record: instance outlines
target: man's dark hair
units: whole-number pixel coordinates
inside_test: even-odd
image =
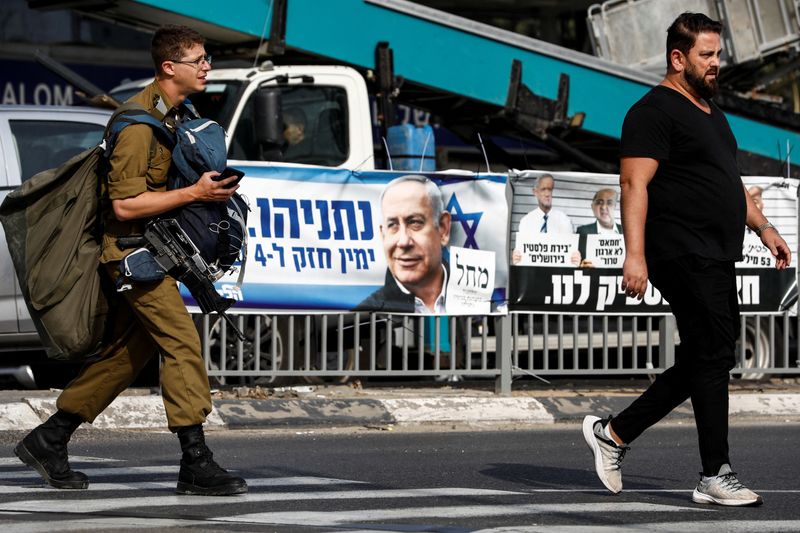
[[[302,108],[298,107],[289,107],[283,110],[283,120],[285,125],[289,125],[291,124],[301,126],[304,128],[307,126],[307,120],[306,115]]]
[[[161,72],[161,65],[164,61],[173,60],[180,60],[183,52],[196,44],[205,44],[205,39],[202,34],[188,27],[179,25],[165,25],[158,28],[154,34],[151,44],[151,54],[155,69],[157,74]]]
[[[721,34],[724,26],[718,21],[716,21],[701,13],[695,13],[685,12],[677,17],[667,30],[666,52],[667,68],[671,65],[670,57],[671,51],[676,49],[686,56],[694,45],[698,34],[706,32]]]

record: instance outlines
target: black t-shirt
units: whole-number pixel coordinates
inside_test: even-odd
[[[741,260],[746,213],[744,191],[736,159],[737,145],[724,114],[713,102],[709,102],[712,113],[706,114],[683,95],[665,86],[656,86],[630,109],[624,121],[621,138],[621,156],[654,158],[659,161],[658,169],[648,186],[648,209],[645,230],[645,255],[650,262],[692,254],[715,260]]]

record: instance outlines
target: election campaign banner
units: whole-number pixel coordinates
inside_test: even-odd
[[[643,299],[630,298],[621,290],[622,270],[625,257],[625,244],[620,223],[619,198],[619,177],[614,175],[562,172],[547,173],[530,171],[513,175],[510,180],[514,192],[511,214],[512,245],[509,275],[509,309],[522,311],[616,313],[669,313],[668,304],[651,284]],[[777,311],[791,305],[796,291],[796,257],[791,269],[776,271],[774,258],[755,233],[745,230],[741,261],[736,263],[737,288],[742,311]],[[750,195],[780,232],[793,251],[797,249],[797,182],[771,177],[744,177],[743,182]],[[539,206],[540,201],[550,206],[546,222]],[[544,176],[543,187],[537,188],[538,179]]]
[[[216,285],[220,293],[237,301],[234,310],[305,312],[348,310],[443,314],[485,314],[506,312],[508,273],[508,234],[509,204],[506,174],[422,173],[387,190],[388,183],[412,173],[384,171],[357,172],[339,169],[264,164],[239,167],[245,172],[239,191],[249,202],[247,258],[243,285],[236,287],[237,271],[225,276]],[[193,304],[190,294],[182,287],[182,292],[189,305]],[[433,214],[432,197],[442,198]],[[380,203],[386,190],[385,204]]]

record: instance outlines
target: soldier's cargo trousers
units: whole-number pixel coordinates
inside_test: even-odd
[[[109,328],[113,328],[110,340],[98,359],[88,362],[58,398],[57,407],[61,410],[78,415],[88,422],[92,422],[118,395],[128,387],[151,358],[159,354],[162,358],[160,377],[163,399],[169,428],[173,431],[179,428],[203,423],[211,410],[210,388],[204,362],[201,353],[199,335],[183,302],[174,279],[168,275],[163,281],[143,284],[118,294],[114,302]],[[118,277],[118,262],[104,265],[113,280]]]

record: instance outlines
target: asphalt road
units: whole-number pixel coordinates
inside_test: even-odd
[[[11,451],[21,432],[0,433],[0,526],[14,532],[115,530],[272,531],[434,531],[609,532],[627,529],[639,531],[800,531],[800,467],[796,458],[800,424],[774,423],[731,427],[732,458],[741,480],[762,494],[766,504],[757,508],[722,508],[693,504],[689,498],[698,478],[699,463],[694,427],[685,423],[656,426],[635,442],[623,465],[625,489],[621,495],[608,494],[594,475],[590,454],[576,424],[521,429],[458,431],[440,427],[435,430],[374,430],[230,431],[210,433],[207,439],[221,465],[238,471],[249,480],[250,492],[246,496],[215,498],[176,496],[174,490],[179,452],[177,439],[168,433],[79,430],[70,445],[74,465],[88,474],[93,482],[88,491],[61,491],[43,487],[36,474],[22,467]]]

